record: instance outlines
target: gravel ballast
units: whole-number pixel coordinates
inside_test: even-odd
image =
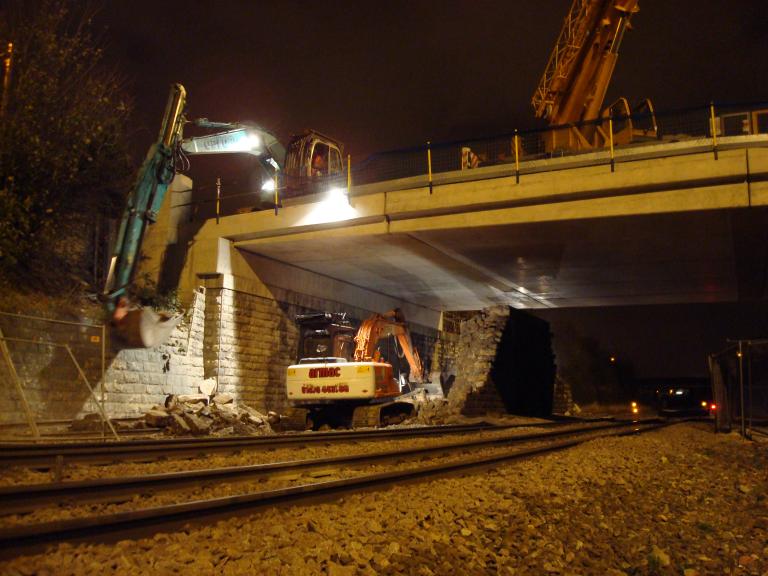
[[[707,424],[682,424],[640,436],[595,440],[566,451],[485,470],[339,498],[328,503],[263,510],[209,525],[192,525],[183,531],[109,544],[55,546],[45,554],[15,558],[0,563],[1,574],[361,574],[671,574],[689,576],[700,574],[768,574],[768,445],[747,442],[735,435],[715,435]]]

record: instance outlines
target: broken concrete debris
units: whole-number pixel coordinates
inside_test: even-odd
[[[189,395],[168,395],[163,406],[155,406],[144,415],[144,422],[149,426],[165,428],[166,433],[182,435],[265,435],[273,433],[270,417],[242,403],[235,405],[233,396],[225,394],[216,394],[211,397],[204,394],[193,394]]]
[[[233,396],[229,394],[216,394],[209,396],[202,394],[177,395],[169,394],[162,405],[154,406],[144,414],[143,418],[130,422],[112,422],[120,429],[162,428],[167,434],[184,435],[267,435],[275,433],[272,427],[281,422],[281,415],[272,411],[264,414],[242,403],[236,404]],[[99,414],[87,414],[82,418],[74,420],[70,426],[71,430],[101,430],[102,423]]]

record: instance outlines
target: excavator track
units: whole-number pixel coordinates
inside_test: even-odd
[[[353,412],[352,422],[352,426],[354,429],[366,427],[377,427],[381,425],[381,410],[384,405],[372,405],[368,406],[360,406],[355,408]]]
[[[309,410],[300,408],[290,408],[281,415],[279,426],[281,430],[304,431],[308,429],[308,419]]]
[[[353,412],[352,421],[352,428],[373,427],[377,427],[398,424],[414,415],[416,411],[415,407],[412,403],[406,402],[390,402],[386,403],[356,407]]]

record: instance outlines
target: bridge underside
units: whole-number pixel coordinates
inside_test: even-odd
[[[305,238],[280,237],[238,242],[237,248],[435,310],[476,310],[494,303],[505,303],[522,308],[645,305],[677,303],[747,301],[765,298],[768,260],[768,209],[752,207],[748,209],[714,210],[486,226],[469,225],[465,228],[357,235],[324,235]]]

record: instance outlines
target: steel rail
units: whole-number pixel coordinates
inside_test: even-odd
[[[455,442],[445,442],[428,446],[310,459],[165,473],[128,477],[119,477],[6,487],[0,488],[0,509],[3,515],[27,512],[39,507],[64,501],[80,504],[93,501],[102,502],[128,494],[145,493],[149,491],[168,491],[187,486],[214,481],[230,481],[245,477],[279,473],[291,470],[316,468],[331,465],[340,465],[417,456],[438,452],[454,451],[503,444],[518,444],[526,442],[545,440],[566,435],[575,435],[628,426],[628,423],[605,423],[597,426],[585,426],[540,433],[532,433]]]
[[[668,426],[669,422],[647,421],[636,423],[625,423],[621,428],[632,428],[628,430],[605,432],[597,436],[570,438],[524,449],[511,449],[502,453],[469,457],[456,461],[424,465],[396,471],[375,473],[348,478],[310,483],[297,486],[144,509],[76,519],[54,521],[0,530],[0,556],[7,557],[38,550],[49,542],[111,540],[129,535],[144,537],[161,529],[211,517],[221,518],[248,512],[253,508],[288,503],[295,504],[309,499],[326,498],[338,493],[348,493],[398,483],[492,466],[506,461],[530,457],[569,448],[599,437],[631,435]]]
[[[0,443],[0,466],[54,467],[67,463],[106,463],[128,461],[151,461],[161,459],[193,457],[215,452],[234,452],[251,449],[265,449],[306,444],[341,441],[376,440],[393,438],[460,433],[471,433],[479,431],[529,427],[554,427],[568,425],[561,422],[494,425],[484,424],[438,426],[430,427],[386,429],[304,433],[269,436],[243,436],[220,438],[180,438],[168,440],[145,439],[115,442],[80,442],[37,445]]]

